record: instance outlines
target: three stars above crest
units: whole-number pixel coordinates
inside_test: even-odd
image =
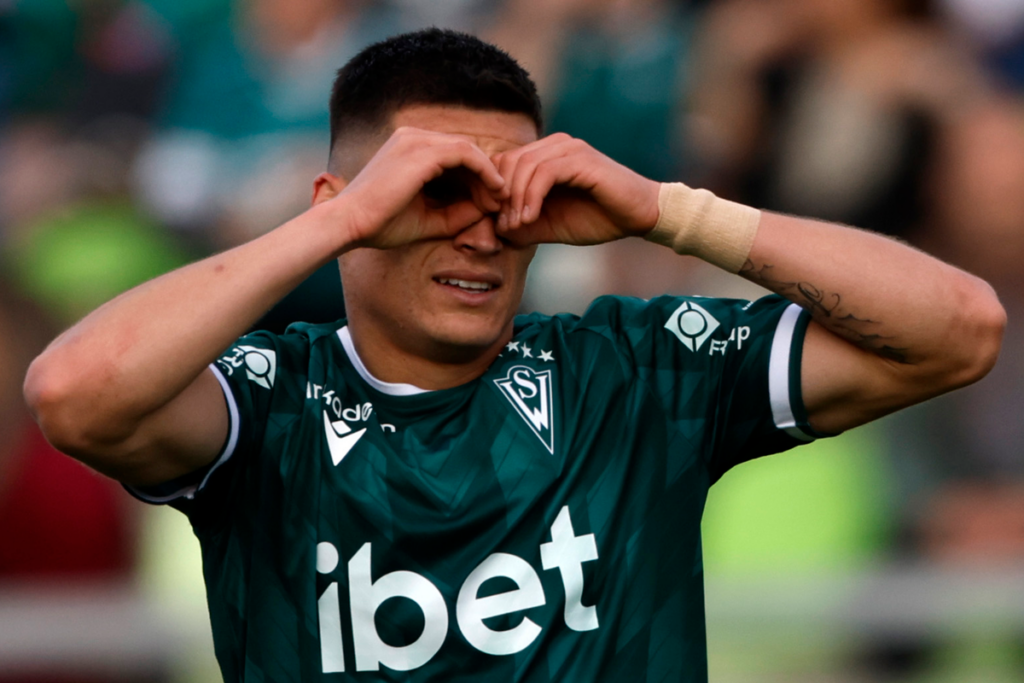
[[[523,342],[515,341],[510,341],[505,347],[505,351],[510,352],[516,352],[520,353],[522,358],[535,358],[533,354],[535,349],[531,348]],[[536,360],[553,362],[555,359],[552,352],[545,350],[540,350]]]

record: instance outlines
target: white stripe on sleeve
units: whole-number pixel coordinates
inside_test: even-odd
[[[792,373],[791,369],[792,347],[797,324],[803,311],[797,304],[791,304],[784,311],[775,330],[769,360],[769,394],[774,423],[777,428],[785,431],[791,436],[802,441],[813,441],[813,437],[805,432],[797,425],[792,402],[794,392],[790,382]],[[798,376],[795,381],[800,381]]]
[[[194,497],[195,493],[203,488],[206,484],[213,472],[231,458],[237,446],[240,427],[239,410],[229,384],[219,369],[215,364],[210,364],[210,368],[220,384],[229,411],[229,432],[226,445],[216,461],[209,469],[201,481],[169,494],[157,496],[148,494],[136,487],[129,487],[135,495],[148,502],[162,504],[184,497],[190,499]]]

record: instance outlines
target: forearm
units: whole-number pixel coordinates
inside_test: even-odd
[[[807,309],[824,329],[887,364],[868,373],[901,376],[899,382],[912,387],[920,398],[980,379],[995,361],[1006,316],[992,290],[985,282],[908,246],[873,233],[839,225],[758,211],[676,183],[659,189],[659,217],[656,227],[647,234],[648,239],[671,247],[679,253],[692,254],[781,294]]]
[[[991,344],[988,327],[974,322],[999,305],[990,287],[981,280],[902,243],[874,233],[813,220],[762,212],[755,240],[740,275],[803,306],[827,330],[865,350],[898,363],[911,365],[954,364],[961,358],[974,356]]]
[[[224,348],[253,324],[261,314],[339,250],[341,243],[330,221],[331,213],[320,205],[254,241],[167,274],[131,290],[105,304],[58,337],[32,365],[25,380],[26,398],[46,428],[48,421],[57,429],[70,422],[114,440],[182,392]]]

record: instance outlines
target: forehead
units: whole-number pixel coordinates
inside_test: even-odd
[[[451,106],[429,105],[413,105],[398,110],[392,117],[391,123],[393,129],[405,126],[468,137],[488,155],[523,146],[538,139],[534,122],[527,115],[491,110],[482,110]]]

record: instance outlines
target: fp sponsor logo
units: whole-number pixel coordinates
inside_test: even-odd
[[[269,389],[273,387],[276,374],[276,354],[274,350],[245,345],[239,345],[228,354],[217,360],[226,370],[229,376],[233,374],[236,369],[244,369],[247,379],[264,388]]]
[[[493,380],[496,385],[550,453],[554,451],[553,396],[552,387],[552,370],[536,371],[531,368],[519,365],[511,368],[505,378]]]
[[[425,665],[439,652],[449,633],[449,606],[438,587],[425,576],[412,571],[398,570],[374,578],[371,571],[372,544],[367,542],[348,560],[347,569],[351,629],[357,672],[378,671],[382,665],[395,671],[409,671]],[[454,614],[458,629],[472,647],[486,654],[498,656],[519,653],[534,643],[544,627],[524,614],[517,626],[503,630],[492,629],[484,620],[525,611],[546,604],[547,599],[537,570],[520,556],[499,552],[490,554],[466,576],[456,598]],[[596,605],[585,606],[582,602],[584,587],[583,563],[598,560],[598,551],[594,534],[575,535],[568,507],[563,506],[550,529],[551,541],[539,545],[542,570],[560,572],[565,598],[563,618],[568,629],[579,632],[595,630],[599,625]],[[347,670],[342,638],[343,625],[339,597],[339,582],[333,580],[317,600],[322,673],[341,673]],[[394,599],[411,600],[423,615],[422,630],[416,639],[407,644],[398,646],[386,643],[377,630],[376,613],[385,602]],[[316,549],[316,570],[323,575],[330,575],[339,567],[340,559],[336,546],[329,542],[319,542]],[[497,594],[479,595],[485,582],[500,577],[511,581],[515,588]]]
[[[679,339],[682,344],[692,352],[697,352],[713,333],[719,328],[720,324],[711,314],[702,307],[690,301],[686,301],[672,313],[665,325],[668,330]]]

